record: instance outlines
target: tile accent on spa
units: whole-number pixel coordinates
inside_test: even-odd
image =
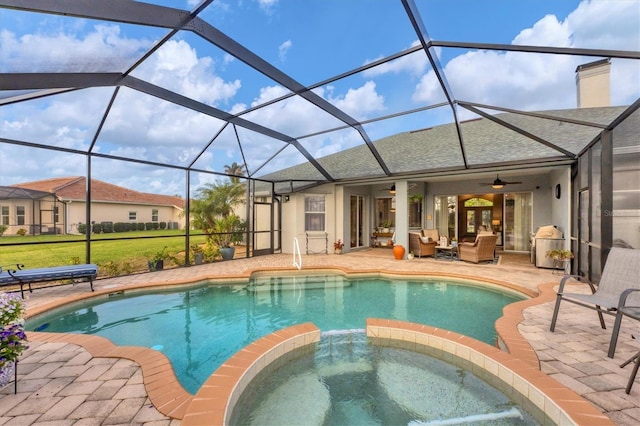
[[[463,335],[446,330],[424,325],[396,320],[368,318],[366,328],[367,336],[374,339],[375,344],[398,347],[434,356],[469,370],[500,390],[519,404],[542,422],[563,425],[583,425],[587,424],[614,425],[608,417],[579,395],[540,371],[529,359],[522,360],[497,348]]]
[[[192,400],[181,422],[182,426],[197,425],[219,425],[228,424],[230,417],[239,398],[254,378],[263,370],[277,364],[284,359],[288,359],[287,355],[303,347],[312,345],[320,340],[320,331],[313,323],[304,323],[276,331],[253,342],[235,354],[216,370],[202,386]]]

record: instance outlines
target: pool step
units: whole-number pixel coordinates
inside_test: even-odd
[[[285,276],[281,277],[269,277],[253,278],[247,288],[249,292],[272,291],[291,291],[308,290],[346,287],[350,285],[349,281],[340,276]]]

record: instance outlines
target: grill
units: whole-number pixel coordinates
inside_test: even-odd
[[[531,245],[531,262],[535,263],[536,267],[547,268],[554,268],[553,259],[546,257],[546,252],[550,250],[560,249],[564,249],[564,241],[563,234],[555,225],[546,225],[538,228],[532,236]]]

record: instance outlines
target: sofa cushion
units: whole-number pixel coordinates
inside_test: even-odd
[[[422,232],[422,236],[424,237],[431,238],[432,241],[438,241],[439,239],[439,233],[437,229],[423,229]]]

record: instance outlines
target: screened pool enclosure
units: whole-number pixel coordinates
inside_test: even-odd
[[[189,249],[199,232],[191,223],[193,203],[201,187],[229,181],[243,184],[243,204],[235,209],[246,222],[241,240],[248,256],[282,251],[282,232],[291,222],[281,211],[289,197],[329,185],[343,188],[368,186],[371,195],[397,182],[420,183],[424,202],[411,218],[395,216],[395,221],[425,227],[436,199],[450,194],[430,192],[430,184],[494,181],[495,177],[524,182],[527,176],[572,169],[570,216],[577,219],[579,191],[591,210],[624,202],[630,218],[640,211],[638,165],[624,179],[627,192],[610,195],[615,183],[611,161],[616,152],[638,157],[638,114],[640,87],[640,24],[624,33],[616,20],[629,15],[639,23],[637,2],[620,2],[609,23],[598,20],[600,3],[559,2],[556,21],[545,14],[535,15],[526,5],[485,2],[481,4],[403,0],[379,2],[312,1],[260,3],[246,2],[94,1],[0,0],[0,18],[4,34],[0,46],[0,186],[4,188],[68,177],[84,177],[84,192],[62,200],[49,193],[49,203],[27,208],[20,220],[14,198],[0,198],[3,225],[18,226],[45,220],[61,226],[62,241],[81,241],[76,256],[89,262],[95,254],[95,234],[72,239],[79,225],[106,221],[172,223],[183,243],[187,263],[191,263]],[[604,65],[611,80],[608,104],[592,106],[585,90],[576,85],[577,71],[586,64]],[[614,241],[614,216],[597,215],[588,209],[598,243],[585,249],[584,265],[597,264]],[[97,218],[110,200],[93,182],[131,190],[130,206],[148,206],[148,219],[129,207],[122,219]],[[542,24],[571,30],[565,38],[539,37]],[[63,213],[79,202],[87,203],[81,219],[69,222]],[[140,199],[139,194],[155,194],[183,201]],[[487,32],[487,21],[504,30]],[[578,242],[577,226],[566,230]],[[512,14],[529,19],[512,22]],[[601,143],[596,159],[592,147]]]

